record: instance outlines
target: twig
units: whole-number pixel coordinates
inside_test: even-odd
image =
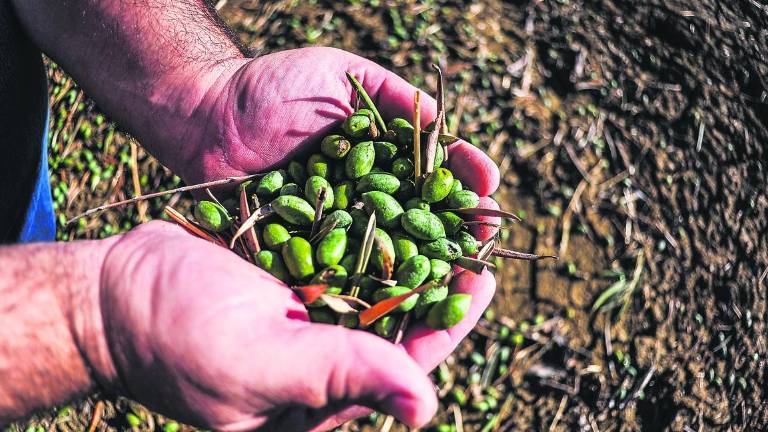
[[[563,395],[560,402],[558,409],[549,428],[549,432],[555,431],[558,424],[564,412],[568,399],[568,395]]]
[[[426,151],[426,163],[425,172],[428,174],[434,171],[434,164],[436,156],[439,134],[439,128],[435,127],[435,129],[429,134]],[[444,117],[444,112],[440,111],[437,116],[436,122],[441,122]]]
[[[221,241],[207,233],[207,232],[198,227],[177,211],[169,206],[165,206],[164,213],[189,232],[194,235],[203,239],[220,245],[225,246]]]
[[[350,73],[346,71],[346,76],[352,85],[355,89],[357,93],[364,101],[369,109],[373,112],[375,120],[379,127],[382,134],[386,132],[387,128],[385,123],[379,112],[375,106],[373,102],[359,81]]]
[[[90,432],[95,432],[98,425],[101,420],[104,410],[105,406],[104,401],[100,400],[95,403],[93,412],[87,431]]]
[[[130,141],[131,157],[131,166],[132,182],[134,191],[134,195],[139,196],[141,195],[141,188],[138,170],[138,153],[136,141],[132,140]],[[139,204],[137,204],[138,216],[140,222],[146,222],[146,212],[147,208],[144,202]]]
[[[457,432],[464,432],[463,425],[463,419],[461,411],[458,405],[456,404],[452,404],[452,406],[451,406],[454,418],[454,422],[456,427]]]
[[[323,215],[324,205],[326,200],[327,194],[326,188],[322,187],[316,195],[315,206],[315,210],[314,221],[312,225],[310,233],[310,237],[314,236],[317,232],[317,229],[320,223],[320,219],[321,219]]]
[[[75,221],[99,212],[129,204],[171,194],[202,189],[209,187],[218,186],[236,182],[242,182],[262,175],[264,174],[252,174],[254,175],[228,177],[224,179],[193,185],[185,186],[165,191],[156,192],[109,204],[90,209],[83,213],[72,218],[66,222],[66,226]]]
[[[441,68],[437,64],[432,64],[432,68],[436,70],[438,77],[437,76],[438,81],[437,85],[438,89],[437,96],[437,103],[438,113],[443,113],[443,117],[436,120],[436,128],[439,132],[439,134],[447,134],[448,130],[446,118],[445,97],[443,76]],[[448,162],[448,146],[443,144],[444,162]]]
[[[368,222],[366,231],[355,266],[355,271],[353,275],[354,283],[350,291],[351,296],[356,297],[359,293],[359,278],[365,270],[369,262],[374,240],[376,224],[375,213],[372,213]]]
[[[245,232],[245,241],[248,248],[253,255],[261,251],[257,234],[254,227],[252,226]],[[240,220],[243,221],[250,219],[251,214],[248,201],[248,194],[245,187],[240,189]],[[205,190],[210,193],[210,188]]]
[[[540,259],[547,258],[559,260],[559,257],[550,255],[540,255],[524,253],[516,251],[499,248],[495,248],[490,255],[506,258],[535,261]]]
[[[419,193],[422,168],[421,165],[421,148],[420,141],[421,135],[420,97],[421,92],[417,90],[414,96],[414,111],[413,118],[414,134],[413,138],[414,152],[414,181],[416,188],[417,194]]]
[[[395,419],[393,416],[390,415],[385,418],[383,425],[379,431],[382,432],[389,432],[392,427],[394,423]]]
[[[235,241],[253,227],[256,222],[274,213],[274,212],[270,203],[257,209],[245,220],[242,223],[230,241],[229,247],[230,249],[234,248]]]

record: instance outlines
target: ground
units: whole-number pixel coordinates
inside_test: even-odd
[[[506,245],[522,251],[560,255],[559,261],[505,263],[498,272],[499,288],[494,304],[475,331],[434,375],[441,389],[441,406],[433,425],[460,423],[465,431],[520,430],[762,430],[768,427],[766,405],[766,274],[768,267],[766,144],[768,140],[768,5],[760,0],[680,0],[674,1],[562,0],[457,2],[445,0],[392,2],[383,0],[236,2],[219,1],[222,14],[245,44],[259,53],[310,45],[332,45],[372,58],[433,93],[436,86],[429,64],[439,62],[447,73],[450,129],[488,151],[502,168],[503,184],[496,198],[524,219],[501,232]],[[62,240],[101,237],[127,230],[146,218],[159,217],[163,206],[170,203],[183,211],[190,204],[189,196],[175,196],[64,226],[64,220],[88,208],[137,193],[172,188],[180,182],[119,131],[60,69],[49,67],[54,111],[50,161]],[[10,429],[85,430],[99,396],[16,425]],[[109,401],[96,429],[153,428],[167,421],[123,400]],[[348,430],[379,430],[385,418],[375,416],[344,427]]]

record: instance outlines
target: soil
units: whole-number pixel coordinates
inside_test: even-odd
[[[501,165],[504,181],[497,198],[504,208],[524,213],[524,222],[503,231],[506,245],[521,251],[560,255],[560,261],[499,263],[499,290],[492,310],[436,377],[443,395],[436,423],[453,423],[459,410],[466,431],[489,430],[765,430],[768,426],[766,400],[766,273],[768,269],[767,175],[768,111],[768,4],[761,0],[651,0],[643,2],[608,0],[489,0],[469,5],[459,1],[397,2],[372,0],[348,2],[226,1],[221,12],[245,44],[260,53],[312,44],[336,46],[367,56],[434,93],[435,83],[429,64],[439,61],[447,73],[451,129],[486,150]],[[130,195],[129,183],[119,182],[69,201],[68,215],[99,204],[117,189]],[[601,313],[591,310],[601,293],[621,278],[629,282],[615,308]],[[156,174],[148,182],[169,181],[157,164],[140,152],[140,163]],[[65,238],[93,237],[97,222],[63,232]],[[501,348],[512,347],[506,374],[495,373]],[[382,417],[344,426],[348,430],[378,428]],[[490,397],[502,406],[486,413],[471,406]],[[472,401],[458,410],[453,388],[465,389]],[[510,344],[503,328],[522,335],[523,343]],[[160,205],[155,202],[148,211],[157,216]]]

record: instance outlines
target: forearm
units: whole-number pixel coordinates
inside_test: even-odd
[[[84,393],[96,385],[91,370],[110,371],[109,355],[103,336],[98,303],[98,292],[101,264],[108,249],[116,239],[67,243],[52,243],[2,247],[0,253],[0,426],[15,418],[23,417],[38,409],[51,406]],[[106,381],[112,377],[102,376]]]
[[[173,169],[184,164],[184,156],[192,152],[176,143],[188,143],[184,136],[202,125],[188,121],[206,90],[215,85],[214,76],[243,54],[218,23],[215,12],[207,5],[206,0],[13,0],[24,26],[43,51],[63,66],[98,103],[162,161]]]

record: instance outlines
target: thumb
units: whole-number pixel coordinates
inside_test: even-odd
[[[283,359],[279,359],[293,377],[294,382],[286,386],[285,401],[289,408],[285,414],[274,418],[282,430],[308,429],[321,424],[353,405],[362,405],[394,416],[404,423],[418,428],[429,421],[437,410],[437,402],[433,385],[419,365],[400,348],[377,336],[357,330],[322,324],[302,323],[288,337]],[[296,404],[307,408],[295,410]]]

